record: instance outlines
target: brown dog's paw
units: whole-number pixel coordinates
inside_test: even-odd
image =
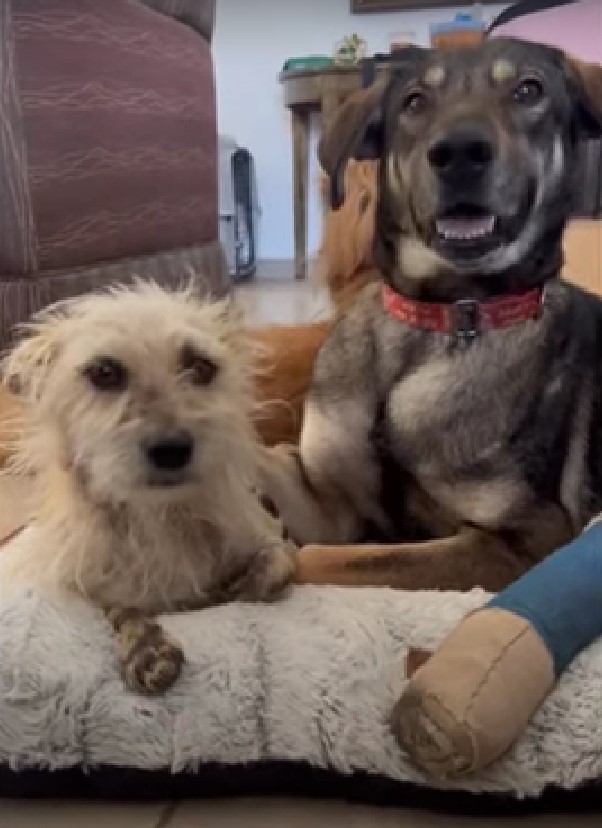
[[[278,473],[291,467],[298,463],[299,450],[297,445],[282,443],[274,446],[261,448],[260,457],[260,468],[267,482],[273,484],[277,483],[277,477]],[[267,490],[272,491],[272,486],[268,485]]]
[[[179,676],[184,662],[184,656],[180,647],[169,638],[161,626],[141,616],[134,611],[116,611],[108,615],[116,631],[118,639],[120,668],[122,677],[127,688],[131,691],[146,695],[157,695],[165,692],[173,685]]]
[[[269,601],[277,598],[295,578],[297,563],[297,549],[294,544],[287,542],[282,545],[263,550],[257,554],[244,574],[234,582],[229,585],[228,592],[229,598],[245,601]]]

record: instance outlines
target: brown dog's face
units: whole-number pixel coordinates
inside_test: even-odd
[[[478,47],[454,51],[410,50],[387,82],[364,92],[351,108],[343,110],[321,148],[321,158],[332,178],[335,199],[341,166],[353,154],[381,159],[376,251],[379,265],[390,278],[456,281],[509,274],[535,259],[541,246],[558,246],[570,208],[578,140],[586,134],[600,134],[602,81],[600,68],[578,66],[558,50],[515,40],[498,39]]]

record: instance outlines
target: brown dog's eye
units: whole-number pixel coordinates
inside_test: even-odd
[[[520,104],[529,106],[538,103],[543,96],[544,92],[543,85],[538,79],[533,78],[529,78],[523,80],[515,89],[513,93],[513,97],[516,102]]]
[[[424,111],[428,102],[427,97],[423,92],[416,91],[409,94],[405,99],[402,106],[402,110],[404,114],[416,115]]]
[[[190,378],[193,384],[200,386],[206,386],[212,383],[218,372],[218,366],[210,359],[204,355],[197,352],[191,348],[187,347],[183,349],[181,356],[181,368]]]
[[[83,373],[86,378],[95,389],[102,391],[122,391],[127,387],[128,379],[128,373],[126,368],[122,364],[110,357],[100,357],[85,368]]]

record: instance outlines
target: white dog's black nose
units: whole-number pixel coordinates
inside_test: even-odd
[[[195,442],[189,432],[182,430],[160,436],[146,445],[146,453],[149,461],[156,468],[162,471],[178,471],[186,467],[191,461]]]

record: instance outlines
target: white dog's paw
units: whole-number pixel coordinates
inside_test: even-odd
[[[283,542],[282,545],[270,547],[260,551],[250,563],[245,573],[228,586],[227,593],[230,600],[253,601],[268,601],[276,599],[295,578],[297,570],[297,548],[292,542]]]
[[[156,695],[166,692],[175,682],[179,676],[184,662],[184,655],[179,645],[172,641],[160,625],[142,616],[137,611],[117,610],[109,613],[109,619],[116,630],[118,642],[120,671],[126,687],[131,691],[145,695]]]
[[[139,644],[122,664],[122,674],[126,685],[130,690],[146,695],[157,695],[166,692],[179,678],[184,660],[183,652],[179,646],[162,635]]]

